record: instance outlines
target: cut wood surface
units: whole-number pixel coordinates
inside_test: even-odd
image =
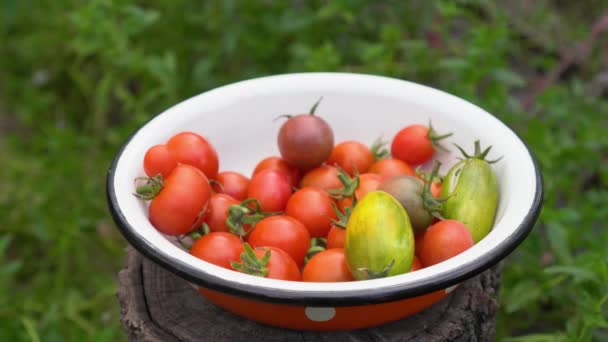
[[[121,321],[126,334],[131,341],[334,341],[492,341],[495,333],[495,316],[498,306],[497,297],[500,281],[500,264],[465,282],[443,300],[427,310],[399,321],[378,327],[351,331],[323,332],[294,331],[260,324],[229,313],[209,302],[197,292],[187,282],[143,257],[129,246],[125,268],[119,272],[119,286],[117,293],[121,308]]]

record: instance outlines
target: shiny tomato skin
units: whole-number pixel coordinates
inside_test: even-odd
[[[338,189],[343,186],[342,182],[339,180],[338,176],[339,172],[337,168],[332,166],[327,165],[323,165],[318,167],[307,172],[303,177],[300,183],[300,187],[314,187],[319,188],[325,190]]]
[[[183,164],[178,164],[165,180],[162,190],[152,199],[149,209],[149,218],[152,225],[162,233],[170,235],[179,235],[187,233],[198,227],[204,218],[208,206],[208,202],[211,196],[211,189],[207,177],[198,169],[189,165]]]
[[[346,231],[345,228],[338,227],[334,225],[333,224],[327,236],[327,249],[334,248],[342,248],[344,247],[344,243]]]
[[[465,251],[474,245],[473,238],[468,228],[461,222],[453,220],[442,220],[429,227],[424,234],[419,255],[420,263],[426,267],[434,265],[449,259]]]
[[[326,162],[326,164],[334,166],[337,165],[350,175],[353,176],[356,170],[360,174],[365,173],[375,161],[375,159],[369,147],[360,142],[352,140],[339,143],[335,146]]]
[[[232,197],[237,200],[242,201],[246,199],[249,185],[250,179],[240,173],[232,171],[224,171],[219,173],[218,173],[215,180],[222,186],[220,186],[213,184],[212,185],[213,190],[217,193],[223,193],[228,195]]]
[[[277,215],[264,218],[255,225],[248,237],[248,243],[253,247],[277,247],[288,253],[300,268],[303,265],[306,254],[310,246],[310,234],[304,225],[296,219],[292,217],[283,215]]]
[[[332,224],[332,220],[336,219],[336,214],[333,208],[334,201],[326,191],[317,188],[309,187],[305,187],[297,191],[291,196],[286,205],[285,214],[294,218],[301,222],[308,230],[312,237],[325,237],[328,233]]]
[[[334,138],[332,129],[325,120],[318,116],[307,114],[301,114],[289,118],[280,128],[277,141],[281,156],[289,163],[302,170],[308,170],[316,167],[322,164],[330,155],[334,145]]]
[[[146,175],[150,177],[154,177],[160,174],[164,178],[168,177],[171,171],[177,166],[177,162],[165,144],[161,144],[159,145],[155,145],[149,148],[145,154],[143,164]]]
[[[367,172],[372,173],[380,174],[383,178],[385,180],[398,175],[407,175],[416,176],[415,171],[411,166],[404,162],[398,159],[391,158],[387,159],[383,159],[376,161]]]
[[[290,184],[294,187],[298,186],[301,178],[301,171],[297,168],[289,163],[281,157],[272,156],[264,159],[257,164],[253,172],[252,177],[263,170],[267,169],[271,169],[278,170],[282,172],[286,175],[289,180]]]
[[[239,261],[242,253],[244,252],[243,244],[240,238],[233,234],[226,232],[211,232],[203,236],[195,241],[190,250],[190,253],[196,257],[221,267],[232,270],[234,270],[230,263]]]
[[[228,211],[231,205],[238,205],[240,202],[228,195],[224,194],[216,194],[218,193],[212,195],[209,201],[209,204],[205,218],[205,221],[209,227],[210,231],[215,232],[229,232],[230,230],[226,223],[228,216]]]
[[[248,188],[248,197],[257,199],[260,203],[263,211],[268,212],[276,212],[283,211],[292,193],[292,188],[286,175],[278,170],[267,169],[260,172],[253,177]]]
[[[301,281],[301,275],[300,268],[289,254],[281,249],[276,247],[259,247],[255,248],[254,252],[258,258],[262,258],[265,254],[268,248],[270,251],[270,258],[266,267],[268,270],[267,278],[292,281]]]
[[[177,162],[194,166],[200,170],[206,175],[208,179],[215,179],[217,175],[219,167],[219,162],[218,155],[214,147],[202,136],[193,132],[180,132],[169,139],[166,144],[169,150]]]
[[[429,136],[429,128],[425,126],[416,124],[405,127],[394,136],[391,145],[391,153],[393,157],[401,160],[411,165],[420,165],[430,160],[433,156],[435,152],[432,142]]]
[[[421,263],[417,256],[414,256],[414,258],[410,272],[413,272],[419,270],[423,268]]]
[[[322,251],[314,255],[303,268],[302,275],[302,280],[306,282],[340,282],[353,281],[354,279],[351,273],[350,273],[343,248],[335,248]]]
[[[355,195],[358,200],[360,200],[368,193],[377,189],[382,181],[382,176],[377,174],[371,173],[366,173],[361,175],[360,174],[359,186],[355,191]],[[352,205],[353,201],[353,197],[346,197],[338,201],[338,206],[344,213],[344,209]]]

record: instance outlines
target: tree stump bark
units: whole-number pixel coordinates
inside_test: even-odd
[[[195,291],[187,282],[143,257],[131,247],[127,248],[126,267],[118,273],[119,285],[117,295],[121,308],[121,322],[130,341],[321,341],[491,341],[495,333],[495,316],[498,306],[497,297],[500,281],[501,263],[476,277],[465,282],[440,302],[424,311],[400,321],[369,329],[333,332],[302,332],[266,326],[234,315],[209,302]]]

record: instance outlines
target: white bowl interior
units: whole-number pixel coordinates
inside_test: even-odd
[[[330,73],[311,73],[274,76],[244,81],[216,89],[189,99],[166,110],[141,128],[126,146],[116,165],[114,173],[114,186],[118,205],[128,223],[148,246],[182,262],[207,271],[234,283],[296,291],[317,292],[375,289],[413,282],[440,274],[464,264],[473,262],[513,235],[532,205],[536,183],[534,164],[525,146],[511,130],[490,114],[474,105],[438,90],[410,82],[369,75]],[[500,202],[494,228],[484,239],[465,252],[445,262],[412,273],[379,279],[341,283],[315,283],[291,282],[262,278],[239,273],[221,268],[194,257],[161,234],[148,222],[146,205],[133,195],[134,178],[144,175],[142,164],[144,154],[150,146],[165,142],[171,135],[185,130],[194,131],[206,137],[218,151],[221,170],[234,170],[249,176],[257,162],[266,156],[279,155],[276,138],[281,122],[272,122],[278,115],[305,113],[320,96],[324,97],[316,113],[327,120],[333,129],[336,143],[348,139],[354,139],[370,144],[381,135],[389,141],[400,128],[413,123],[427,124],[430,119],[438,132],[455,132],[444,143],[451,153],[439,152],[436,157],[443,162],[442,173],[446,172],[460,154],[451,143],[456,143],[472,152],[474,140],[480,139],[482,147],[493,146],[489,159],[504,156],[501,161],[493,165],[500,183]]]

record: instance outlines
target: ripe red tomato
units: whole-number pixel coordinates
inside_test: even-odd
[[[257,199],[259,201],[263,211],[268,212],[276,212],[284,210],[288,200],[292,193],[292,188],[286,175],[279,171],[271,169],[267,169],[260,172],[253,177],[249,185],[248,192],[248,197]]]
[[[148,149],[144,157],[144,161],[143,161],[145,173],[150,177],[154,177],[161,173],[163,178],[166,178],[175,167],[177,163],[175,159],[170,152],[166,145],[155,145]]]
[[[342,142],[336,145],[326,162],[329,165],[337,165],[347,173],[352,176],[355,174],[355,169],[359,173],[365,173],[375,161],[375,159],[370,149],[365,145],[357,141],[351,141]]]
[[[310,187],[306,187],[299,190],[292,195],[288,201],[285,211],[286,215],[290,216],[303,223],[310,233],[311,237],[325,237],[328,233],[332,224],[332,219],[336,219],[336,214],[333,208],[333,200],[328,193],[321,189]]]
[[[191,132],[182,132],[173,136],[167,141],[166,146],[174,157],[177,162],[194,166],[200,170],[206,175],[208,179],[215,179],[217,175],[219,167],[219,162],[217,153],[215,149],[205,138],[198,134]]]
[[[461,222],[453,220],[442,220],[429,227],[424,234],[423,239],[419,253],[419,258],[422,264],[426,267],[434,265],[449,259],[463,252],[473,246],[474,242],[471,234],[467,227]]]
[[[321,165],[328,158],[332,151],[334,144],[334,138],[332,129],[324,119],[314,115],[314,111],[319,102],[317,102],[310,111],[310,114],[302,114],[290,117],[281,127],[278,136],[278,146],[282,157],[291,164],[302,170],[308,170]]]
[[[229,232],[230,230],[226,223],[228,216],[228,211],[231,205],[238,205],[240,202],[228,195],[224,194],[216,194],[218,193],[212,195],[209,201],[209,204],[205,218],[205,222],[208,224],[210,231],[215,232]]]
[[[149,219],[153,226],[162,233],[172,235],[179,235],[187,233],[198,227],[204,218],[211,194],[211,189],[207,177],[198,169],[189,165],[183,164],[178,164],[165,180],[162,190],[152,199],[149,209]]]
[[[235,262],[240,260],[240,257],[244,250],[242,241],[236,235],[225,232],[212,232],[203,236],[195,241],[190,250],[190,254],[207,262],[232,270],[231,262]]]
[[[411,166],[404,162],[398,159],[391,158],[387,159],[383,159],[376,161],[367,172],[372,173],[380,174],[384,180],[398,175],[410,175],[414,176],[416,175],[414,170]]]
[[[336,248],[344,248],[344,243],[346,231],[345,228],[341,228],[334,225],[333,224],[327,236],[327,249]]]
[[[368,193],[377,189],[382,182],[382,176],[372,173],[367,173],[359,176],[359,186],[355,191],[355,195],[359,201]],[[346,197],[338,200],[338,206],[343,212],[346,207],[352,206],[353,201],[353,197]]]
[[[322,251],[314,255],[305,266],[302,273],[302,280],[308,282],[338,282],[353,281],[354,279],[349,270],[345,254],[343,248],[335,248]]]
[[[303,265],[305,256],[310,245],[310,234],[304,225],[293,217],[282,215],[267,217],[258,222],[248,236],[248,243],[253,247],[276,247],[282,249],[290,255],[299,267]]]
[[[314,187],[322,189],[326,191],[333,189],[339,189],[343,186],[342,182],[338,178],[339,171],[336,167],[325,165],[320,166],[307,172],[301,180],[300,187]]]
[[[242,201],[246,199],[250,180],[245,176],[237,172],[229,171],[224,171],[217,174],[216,181],[219,185],[215,184],[211,184],[213,189],[216,193],[223,193],[228,195],[232,197],[237,200]]]
[[[432,128],[418,124],[414,124],[406,127],[399,131],[392,140],[391,149],[391,153],[393,157],[401,160],[411,165],[417,165],[422,164],[430,160],[433,156],[435,152],[435,147],[438,141],[451,135],[452,134],[437,135]]]
[[[301,273],[299,267],[290,255],[286,252],[279,248],[273,247],[259,247],[254,250],[257,257],[262,259],[266,252],[266,251],[270,250],[270,258],[266,266],[268,272],[266,278],[295,281],[301,281]]]
[[[298,186],[301,178],[301,174],[300,170],[283,159],[279,157],[273,156],[264,159],[257,164],[253,172],[252,177],[263,170],[268,169],[272,169],[277,170],[282,172],[286,175],[289,180],[290,184],[294,187]]]
[[[413,272],[419,270],[423,268],[421,263],[417,256],[414,256],[414,258],[410,272]]]

